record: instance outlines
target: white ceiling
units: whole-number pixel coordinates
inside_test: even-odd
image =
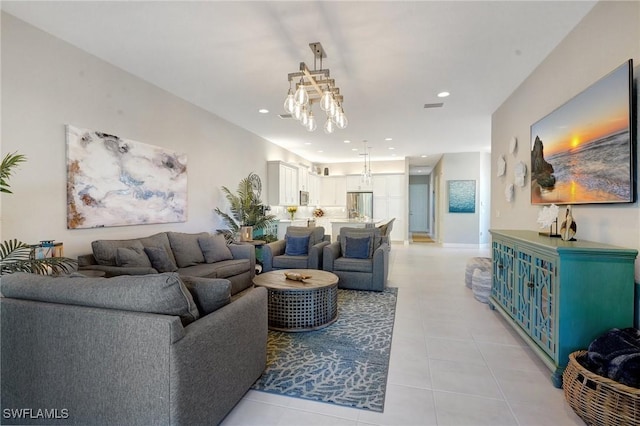
[[[368,141],[373,161],[409,158],[412,165],[429,165],[443,153],[490,151],[490,116],[596,3],[592,1],[413,1],[297,1],[113,2],[71,1],[24,2],[2,1],[1,9],[264,138],[316,163],[360,161],[364,140]],[[327,136],[322,130],[322,119],[316,132],[310,133],[295,121],[278,119],[288,87],[287,74],[298,70],[300,61],[313,68],[313,56],[308,43],[320,41],[328,55],[323,64],[342,91],[349,127]],[[444,101],[440,109],[424,109],[424,104]],[[437,92],[450,91],[449,98],[438,99]],[[322,113],[316,105],[314,113],[321,119]],[[267,114],[257,113],[261,107],[271,111]]]

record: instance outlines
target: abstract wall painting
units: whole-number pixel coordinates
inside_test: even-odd
[[[448,189],[449,211],[451,213],[475,213],[476,195],[476,180],[448,180]]]
[[[130,140],[97,131],[67,125],[67,229],[74,229],[180,222],[187,221],[187,156],[160,147]]]

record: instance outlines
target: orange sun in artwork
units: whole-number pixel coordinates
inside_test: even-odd
[[[574,148],[578,147],[580,143],[580,141],[578,137],[576,136],[574,136],[571,141],[571,147]]]

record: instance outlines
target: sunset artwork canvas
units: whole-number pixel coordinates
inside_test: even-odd
[[[630,60],[542,119],[531,126],[531,204],[629,203],[634,201],[632,150],[632,112],[630,98],[633,65]]]

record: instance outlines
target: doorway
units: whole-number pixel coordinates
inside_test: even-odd
[[[430,233],[429,220],[429,191],[429,176],[410,176],[409,191],[409,231],[412,233]]]

